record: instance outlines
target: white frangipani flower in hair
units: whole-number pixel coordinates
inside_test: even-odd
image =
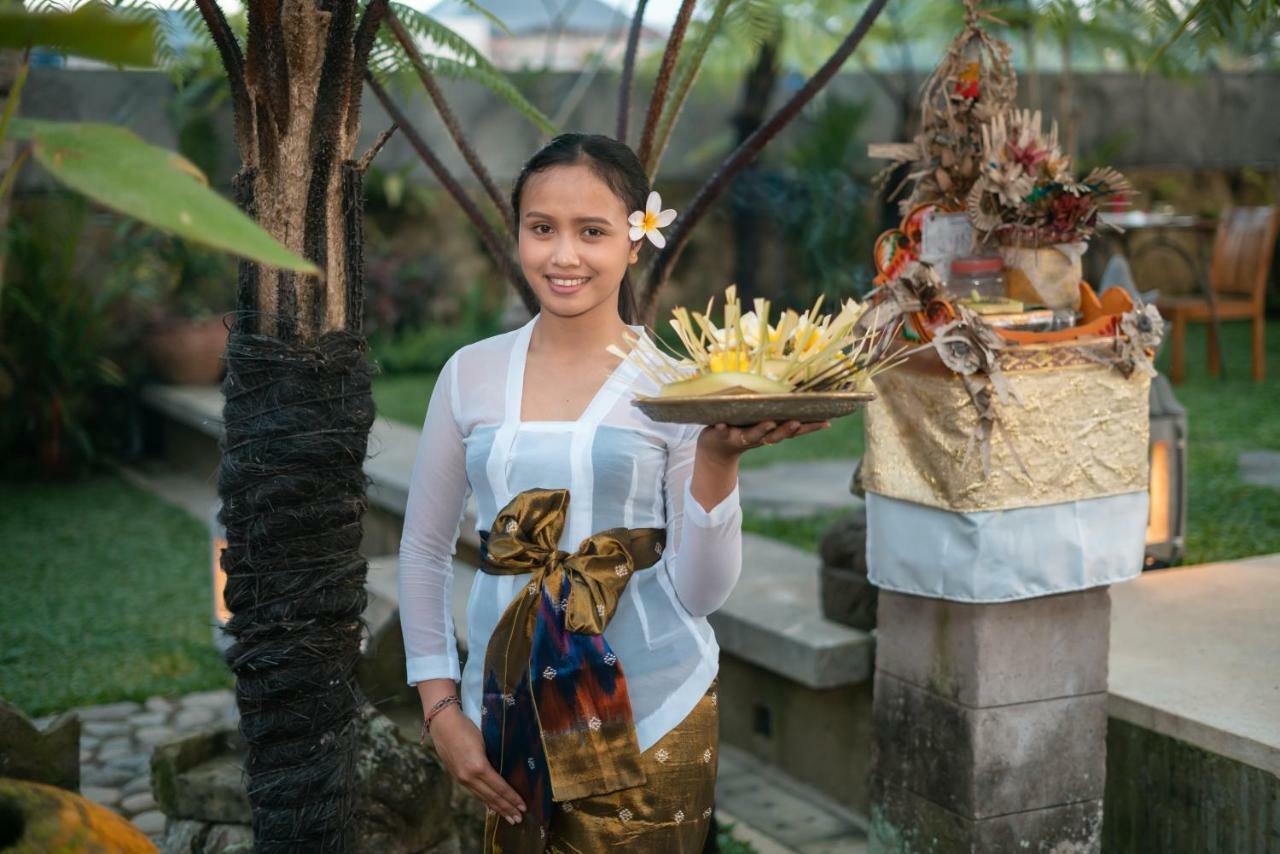
[[[661,205],[661,197],[657,191],[649,193],[645,210],[631,213],[628,220],[630,225],[629,236],[633,242],[647,236],[656,247],[663,248],[667,241],[658,229],[670,225],[675,219],[678,213],[673,209],[662,210]]]

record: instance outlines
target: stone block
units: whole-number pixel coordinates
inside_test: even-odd
[[[356,676],[364,695],[380,707],[392,703],[415,705],[420,702],[415,689],[407,684],[405,676],[406,659],[398,607],[398,592],[396,587],[397,559],[392,556],[375,558],[369,561],[367,577],[368,602],[362,616],[366,632],[361,644],[361,657],[357,665]]]
[[[821,790],[853,811],[865,815],[868,805],[867,785],[871,742],[871,686],[869,682],[826,689],[814,689],[723,650],[720,665],[719,709],[721,742],[741,749],[798,780]]]
[[[164,832],[159,843],[159,849],[166,854],[249,854],[252,850],[252,829],[247,825],[209,823],[179,819],[170,819],[166,822]]]
[[[355,727],[354,825],[358,851],[397,854],[430,850],[454,832],[449,806],[451,783],[447,774],[429,750],[404,737],[391,720],[366,704]],[[213,827],[251,824],[252,816],[242,771],[245,761],[244,749],[238,734],[229,729],[215,729],[160,746],[152,760],[153,794],[169,819],[189,820]]]
[[[966,818],[906,790],[876,778],[872,781],[874,804],[871,812],[867,851],[871,854],[1001,854],[1007,852],[1037,852],[1041,854],[1096,854],[1101,851],[1103,808],[1101,799],[978,819]]]
[[[721,649],[815,690],[868,681],[871,669],[871,639],[868,634],[826,619],[821,610],[815,555],[786,544],[748,533],[743,535],[744,557],[742,576],[725,605],[708,617]]]
[[[208,822],[250,823],[252,816],[242,778],[243,744],[237,730],[224,727],[193,734],[158,746],[152,754],[151,765],[152,791],[156,801],[167,816],[174,819],[189,819]]]
[[[973,604],[906,595],[886,590],[880,592],[877,622],[876,668],[905,681],[971,707],[986,707],[1106,691],[1110,627],[1110,588],[1102,588],[1006,603]]]
[[[46,784],[77,792],[80,786],[80,744],[81,722],[75,713],[68,713],[57,717],[44,728],[39,728],[20,710],[0,700],[0,776]]]
[[[987,708],[970,708],[883,673],[876,673],[873,718],[874,747],[873,768],[886,782],[906,789],[963,816],[982,818],[1103,798],[1105,782],[1106,694],[1100,693]]]

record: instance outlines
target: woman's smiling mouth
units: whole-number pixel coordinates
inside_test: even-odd
[[[546,278],[553,291],[559,293],[571,293],[578,290],[589,281],[590,277],[567,277],[547,276]]]

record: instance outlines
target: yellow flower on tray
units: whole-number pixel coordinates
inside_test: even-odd
[[[770,303],[764,299],[754,299],[753,310],[744,313],[734,285],[726,289],[722,323],[718,325],[711,320],[714,296],[703,314],[677,306],[670,322],[686,353],[666,353],[647,337],[629,336],[634,347],[629,357],[619,348],[610,346],[609,351],[619,357],[635,359],[640,367],[661,386],[660,397],[674,397],[737,394],[775,394],[866,390],[872,375],[890,366],[889,361],[874,354],[872,324],[865,329],[859,324],[867,307],[853,299],[846,300],[835,315],[820,315],[822,296],[804,315],[789,309],[783,312],[776,324],[769,323]]]

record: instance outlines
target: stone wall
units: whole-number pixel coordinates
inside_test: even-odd
[[[1208,73],[1182,81],[1122,72],[1074,74],[1073,80],[1081,155],[1106,150],[1109,161],[1120,168],[1201,170],[1245,168],[1274,171],[1280,164],[1280,72]],[[167,105],[174,86],[162,72],[33,69],[23,97],[22,113],[30,117],[106,121],[128,126],[155,143],[173,147],[177,136]],[[496,96],[470,82],[445,80],[441,85],[485,163],[498,181],[509,185],[524,160],[542,142],[542,134]],[[719,131],[727,129],[738,98],[737,83],[702,79],[692,94],[661,167],[664,181],[692,181],[708,173],[722,147],[709,149]],[[830,90],[844,97],[869,100],[872,106],[864,131],[867,142],[893,140],[898,119],[896,107],[866,74],[846,73],[832,82]],[[616,104],[616,76],[601,73],[560,124],[565,129],[612,133]],[[420,89],[399,98],[417,127],[453,172],[465,176],[466,169]],[[516,84],[549,116],[561,112],[576,82],[576,74],[552,73],[515,77]],[[403,137],[393,138],[376,162],[385,170],[413,164],[412,176],[427,175]],[[361,149],[391,123],[373,97],[365,93]],[[1038,107],[1051,118],[1057,110],[1057,76],[1040,76]],[[231,145],[229,109],[225,107],[218,120],[227,143],[227,178],[236,165]],[[643,121],[645,79],[637,84],[633,128]],[[775,97],[780,102],[801,81],[788,76]],[[790,128],[778,144],[785,149],[788,137],[803,132],[803,120]],[[30,187],[40,180],[34,169],[27,169],[20,185]]]
[[[1168,854],[1269,854],[1280,849],[1280,778],[1273,774],[1114,717],[1108,720],[1107,745],[1107,776],[1102,847],[1110,854],[1144,854],[1156,851]]]
[[[1086,155],[1104,152],[1108,161],[1125,170],[1139,191],[1139,204],[1168,203],[1183,211],[1214,211],[1231,202],[1259,204],[1280,194],[1280,72],[1245,74],[1213,74],[1182,82],[1114,73],[1076,75],[1080,149]],[[478,285],[494,300],[508,289],[469,224],[425,170],[400,134],[378,156],[366,188],[376,194],[380,175],[398,173],[431,189],[418,209],[369,210],[367,256],[372,274],[407,260],[430,258],[440,294],[457,296]],[[23,112],[26,116],[111,122],[127,126],[158,145],[176,147],[177,131],[169,104],[173,89],[170,79],[161,73],[34,69],[24,96]],[[658,186],[667,204],[681,210],[732,142],[730,119],[738,97],[735,83],[704,79],[692,95],[662,165]],[[524,159],[544,140],[538,131],[496,96],[466,81],[441,81],[461,121],[500,186],[509,186]],[[717,203],[701,225],[679,263],[659,306],[659,318],[676,303],[702,303],[734,280],[733,240],[724,203]],[[808,303],[809,283],[802,281],[800,260],[780,232],[766,230],[760,241],[757,288],[760,296]],[[831,91],[872,104],[862,134],[867,142],[894,140],[899,120],[895,107],[866,74],[844,74],[831,83]],[[611,133],[616,99],[616,78],[601,74],[566,114],[561,127]],[[426,100],[415,92],[398,96],[420,131],[452,172],[466,183],[470,175]],[[1166,253],[1155,252],[1134,272],[1143,288],[1158,280],[1164,293],[1190,292],[1195,286],[1194,273]],[[548,114],[560,114],[574,85],[573,74],[518,75],[516,83]],[[225,188],[238,165],[228,106],[215,117],[220,165],[211,169],[214,182]],[[881,210],[875,196],[869,193],[861,222],[848,221],[847,240],[866,244],[867,280],[870,276],[870,246]],[[360,151],[390,124],[378,102],[366,92]],[[803,117],[767,150],[766,158],[778,163],[793,139],[806,131]],[[35,166],[21,171],[19,192],[47,190],[51,181]],[[1041,106],[1051,115],[1055,109],[1056,77],[1040,78]],[[425,308],[434,322],[451,322],[457,298]],[[1102,242],[1086,261],[1099,270],[1109,249]],[[798,81],[789,77],[777,96],[781,100]],[[867,159],[864,175],[871,176],[881,165]],[[638,104],[647,88],[643,79],[637,86]],[[633,123],[644,120],[639,104]]]

